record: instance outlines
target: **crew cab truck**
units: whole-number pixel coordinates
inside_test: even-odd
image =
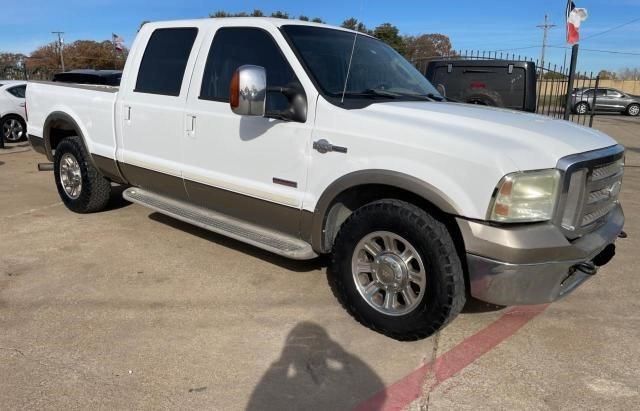
[[[81,213],[97,212],[106,207],[113,183],[127,185],[124,198],[170,216],[292,259],[308,259],[330,254],[329,281],[340,303],[362,324],[398,340],[414,340],[430,336],[457,316],[470,296],[499,305],[544,303],[556,300],[576,288],[612,258],[615,240],[623,228],[624,216],[618,201],[623,171],[624,149],[607,135],[566,122],[508,110],[445,102],[434,87],[407,61],[385,44],[367,35],[320,24],[268,18],[226,18],[144,24],[131,48],[119,88],[34,82],[27,87],[28,127],[32,146],[54,163],[55,184],[68,209]]]

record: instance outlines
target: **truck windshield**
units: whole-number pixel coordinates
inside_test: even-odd
[[[431,100],[441,101],[442,97],[426,78],[412,65],[392,48],[384,43],[366,35],[358,35],[354,48],[354,33],[340,30],[300,25],[284,25],[281,29],[320,91],[334,103],[342,99],[343,89],[345,93],[345,101],[362,100],[368,103],[377,101],[400,100],[408,101]],[[354,51],[350,71],[349,62],[352,50]],[[349,70],[349,75],[345,90],[345,79]]]

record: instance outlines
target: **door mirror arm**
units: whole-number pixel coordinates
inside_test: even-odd
[[[265,117],[278,119],[283,121],[306,122],[307,114],[307,100],[303,89],[299,85],[293,84],[283,87],[276,86],[272,87],[267,87],[267,93],[279,93],[285,96],[288,101],[288,108],[284,110],[272,111],[268,111],[265,113]]]

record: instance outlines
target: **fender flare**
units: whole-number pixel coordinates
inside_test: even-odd
[[[455,215],[461,215],[460,210],[452,199],[440,190],[426,182],[410,175],[394,171],[379,169],[354,171],[341,177],[328,186],[322,194],[316,204],[311,223],[311,241],[314,249],[326,253],[324,237],[326,221],[330,208],[337,197],[346,190],[354,187],[366,185],[384,185],[400,189],[414,194],[429,202],[446,214]]]
[[[90,152],[84,135],[76,120],[68,114],[60,111],[57,111],[50,113],[44,123],[43,130],[43,136],[46,155],[49,161],[53,161],[53,149],[51,146],[51,125],[54,121],[58,121],[60,120],[70,124],[77,134],[82,140],[85,148],[90,155],[89,156],[91,162],[95,166],[92,154]]]

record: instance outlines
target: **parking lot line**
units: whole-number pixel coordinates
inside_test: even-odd
[[[546,309],[549,304],[530,306],[518,306],[510,308],[497,320],[475,334],[467,338],[435,360],[425,364],[400,380],[394,383],[358,405],[355,409],[359,411],[374,409],[387,411],[404,409],[424,394],[423,389],[429,391],[458,373],[482,356],[513,335],[526,324]]]

